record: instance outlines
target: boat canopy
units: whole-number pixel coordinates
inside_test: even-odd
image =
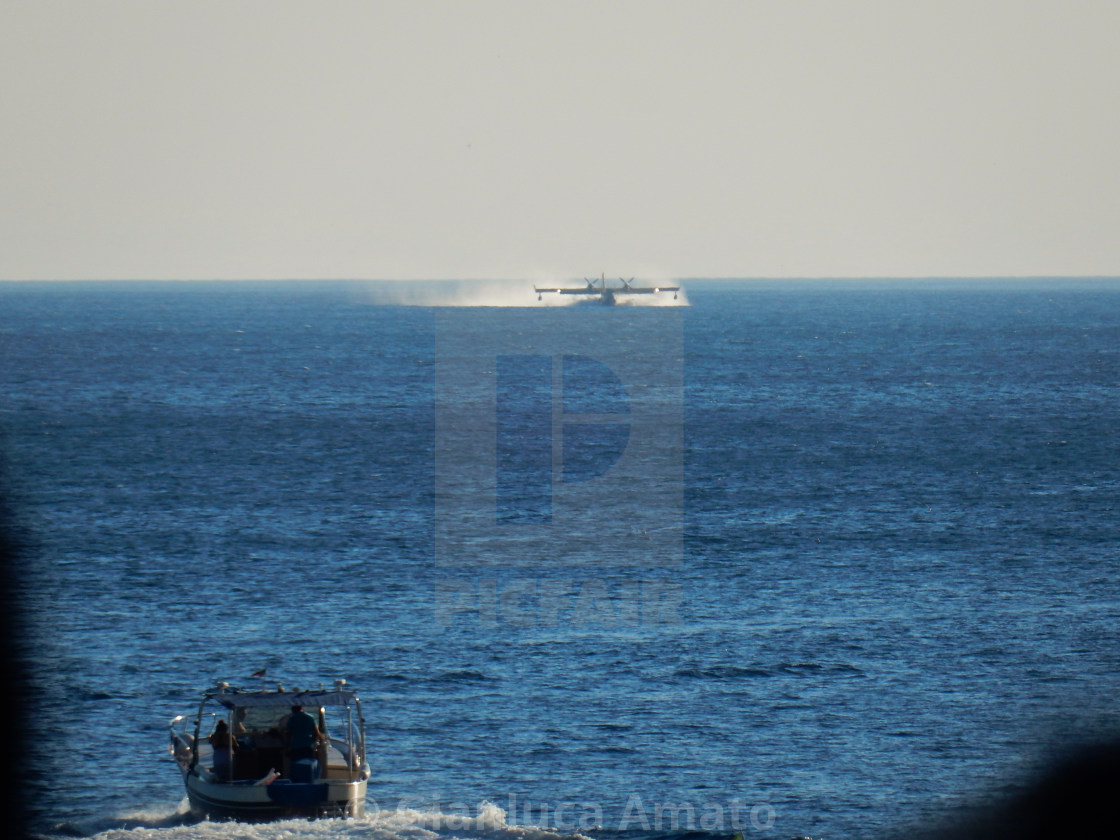
[[[229,709],[256,707],[289,707],[296,705],[313,707],[324,706],[346,706],[357,700],[357,695],[350,691],[327,690],[279,692],[241,692],[225,691],[206,695]]]

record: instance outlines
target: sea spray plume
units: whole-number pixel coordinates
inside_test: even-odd
[[[366,285],[366,301],[376,305],[438,307],[529,307],[538,305],[530,283],[519,280],[428,280],[424,281],[386,281],[372,282]]]

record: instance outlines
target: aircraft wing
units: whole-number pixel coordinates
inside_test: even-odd
[[[671,292],[679,291],[680,287],[662,286],[657,287],[637,287],[639,288],[630,287],[614,290],[614,295],[635,294],[652,294],[660,292],[673,291]]]
[[[603,290],[594,288],[539,288],[534,286],[535,292],[539,294],[544,293],[555,293],[573,295],[601,295]]]

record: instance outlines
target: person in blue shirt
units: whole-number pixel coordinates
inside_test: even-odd
[[[302,759],[314,757],[315,753],[314,749],[316,742],[325,739],[312,716],[304,712],[301,705],[293,705],[285,725],[285,729],[287,736],[290,760],[295,761]]]

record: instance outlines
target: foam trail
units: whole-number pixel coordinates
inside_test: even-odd
[[[153,815],[135,814],[119,820],[124,825],[92,835],[93,840],[351,840],[491,840],[588,840],[578,833],[559,833],[531,825],[509,825],[505,809],[484,800],[474,810],[474,816],[443,813],[437,808],[422,810],[402,808],[394,810],[378,810],[373,802],[364,817],[344,819],[333,818],[314,820],[296,819],[254,824],[229,821],[195,821],[172,824]]]

